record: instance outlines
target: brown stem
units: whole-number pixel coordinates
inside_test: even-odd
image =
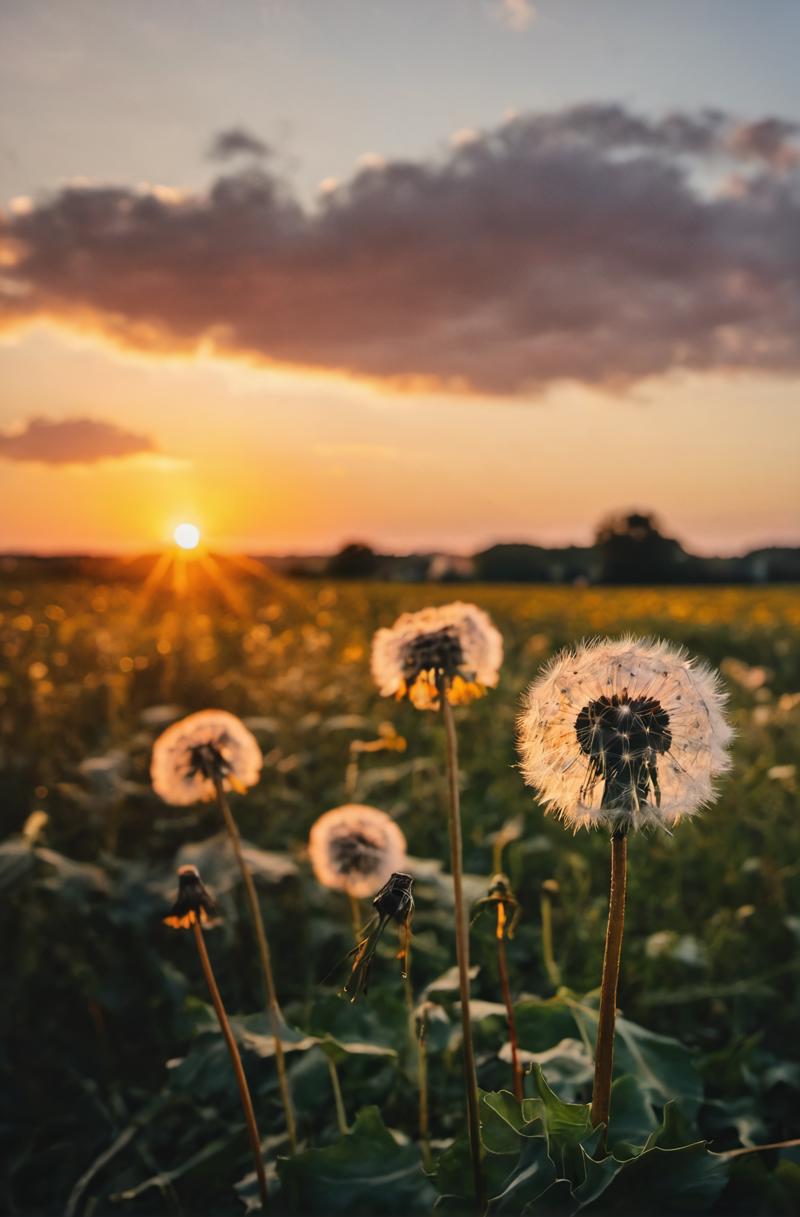
[[[458,747],[452,708],[448,700],[446,687],[440,687],[440,698],[446,741],[449,799],[449,829],[455,910],[456,941],[460,996],[463,1048],[463,1061],[467,1106],[468,1129],[476,1199],[479,1213],[483,1214],[488,1206],[482,1159],[477,1078],[470,1013],[469,946],[469,934],[462,885],[462,837],[458,775]]]
[[[254,882],[244,859],[239,832],[225,795],[221,778],[215,776],[214,781],[218,804],[221,810],[243,880],[257,941],[259,955],[264,981],[267,1011],[275,1043],[275,1059],[280,1091],[290,1145],[293,1154],[297,1149],[296,1120],[288,1083],[284,1052],[281,1040],[282,1017],[275,987],[269,946]]]
[[[262,1205],[266,1210],[268,1200],[267,1183],[260,1146],[260,1140],[249,1089],[239,1053],[219,991],[205,944],[203,932],[195,914],[193,922],[194,935],[202,967],[222,1033],[227,1045],[239,1091],[256,1168]]]
[[[728,1159],[762,1151],[770,1151],[779,1150],[785,1148],[794,1148],[800,1146],[800,1139],[795,1138],[789,1140],[748,1147],[737,1148],[723,1152],[718,1156]]]
[[[604,954],[595,1058],[595,1067],[591,1115],[593,1127],[603,1125],[607,1131],[609,1121],[617,995],[623,934],[626,888],[627,840],[625,831],[616,831],[611,838],[611,873],[609,911]],[[607,1132],[602,1135],[604,1147]]]
[[[513,1086],[515,1096],[521,1103],[524,1098],[524,1088],[522,1070],[519,1058],[518,1043],[514,1011],[510,988],[506,954],[505,940],[499,928],[497,936],[497,948],[498,964],[503,998],[506,1009],[512,1060],[512,1066]]]

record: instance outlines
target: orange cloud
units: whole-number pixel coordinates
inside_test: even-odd
[[[89,418],[71,418],[55,420],[34,416],[17,432],[0,432],[0,459],[24,462],[35,462],[49,465],[92,464],[103,460],[124,458],[143,453],[155,453],[158,449],[150,437],[129,431],[113,423]]]

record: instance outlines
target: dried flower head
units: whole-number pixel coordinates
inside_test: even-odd
[[[415,905],[412,892],[413,876],[403,872],[394,872],[374,897],[372,904],[376,911],[375,916],[361,939],[349,954],[353,961],[350,976],[344,986],[344,991],[351,995],[351,1001],[355,1002],[360,995],[367,996],[371,968],[377,948],[385,928],[391,920],[399,926],[400,946],[397,956],[401,964],[401,977],[407,979],[411,926]]]
[[[263,761],[261,751],[255,738],[237,717],[225,710],[205,710],[190,715],[168,727],[154,743],[151,766],[151,778],[154,789],[164,801],[173,805],[185,805],[213,799],[215,794],[215,778],[241,793],[258,781]]]
[[[465,704],[484,694],[487,688],[496,686],[503,655],[502,638],[486,613],[475,605],[455,602],[401,615],[390,629],[384,628],[376,631],[372,648],[372,673],[381,695],[408,698],[418,710],[435,710],[439,708],[441,690],[445,688],[450,704]]]
[[[163,919],[164,923],[174,928],[190,928],[196,921],[201,924],[210,924],[216,915],[216,905],[204,885],[196,866],[186,865],[179,868],[178,875],[179,883],[178,894],[168,916]]]
[[[730,766],[726,749],[732,734],[724,713],[725,698],[717,672],[664,641],[626,638],[597,640],[561,652],[529,688],[518,726],[522,769],[527,783],[536,788],[543,803],[574,828],[606,824],[618,828],[639,828],[650,824],[668,827],[713,800],[713,778]]]
[[[496,936],[499,940],[505,937],[512,939],[521,915],[521,907],[515,896],[508,877],[502,873],[497,873],[493,876],[487,894],[475,902],[475,911],[471,924],[474,925],[482,913],[488,909],[495,912],[496,928]]]
[[[353,898],[372,897],[387,881],[392,873],[404,866],[406,858],[406,839],[397,824],[384,812],[370,806],[347,804],[322,814],[312,827],[309,839],[309,855],[316,877],[324,886],[345,892]]]

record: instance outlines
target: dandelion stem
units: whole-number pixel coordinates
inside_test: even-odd
[[[343,1098],[336,1062],[328,1055],[327,1060],[328,1067],[334,1099],[338,1127],[341,1135],[344,1136],[349,1132],[349,1128]]]
[[[193,931],[202,967],[222,1033],[228,1048],[239,1092],[253,1154],[262,1206],[266,1210],[268,1199],[267,1184],[260,1144],[260,1140],[249,1089],[239,1053],[214,975],[206,947],[202,929],[196,914],[193,918]]]
[[[449,800],[449,829],[455,910],[457,956],[459,979],[463,1048],[463,1061],[467,1106],[468,1129],[476,1198],[480,1214],[486,1211],[487,1199],[481,1151],[477,1077],[470,1016],[469,935],[462,885],[462,837],[458,775],[458,748],[453,712],[447,696],[446,686],[440,689],[440,700],[446,740]]]
[[[795,1148],[800,1146],[800,1138],[794,1138],[788,1140],[753,1146],[742,1147],[722,1152],[719,1156],[726,1159],[730,1159],[753,1153],[764,1151],[773,1151],[788,1148]]]
[[[420,1142],[423,1165],[426,1170],[430,1170],[432,1166],[430,1143],[429,1110],[427,1062],[427,1005],[423,1004],[418,1013],[419,1027],[417,1038],[418,1082],[418,1113]]]
[[[267,1009],[275,1043],[275,1059],[280,1091],[290,1145],[293,1154],[297,1149],[296,1120],[288,1083],[284,1052],[281,1040],[282,1016],[276,993],[269,946],[254,882],[243,856],[239,832],[224,791],[221,778],[215,775],[214,780],[218,804],[221,810],[243,880],[256,936],[261,966],[264,979]]]
[[[561,983],[560,969],[555,959],[553,943],[553,926],[552,909],[553,905],[551,893],[546,882],[542,887],[540,896],[541,930],[543,960],[546,972],[554,988],[558,989]]]
[[[503,998],[506,1009],[508,1027],[511,1050],[513,1085],[515,1096],[521,1103],[524,1097],[524,1088],[522,1070],[520,1062],[515,1017],[509,982],[505,941],[502,931],[499,927],[496,938],[498,963]]]
[[[616,1008],[624,922],[626,888],[627,836],[625,830],[616,830],[611,839],[611,871],[609,911],[604,953],[595,1059],[595,1067],[591,1113],[593,1127],[604,1125],[603,1143],[604,1147],[609,1122]]]
[[[361,938],[363,921],[360,900],[351,893],[348,893],[348,897],[352,926],[355,942],[358,943]]]

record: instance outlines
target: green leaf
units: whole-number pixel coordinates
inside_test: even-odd
[[[506,1155],[519,1153],[520,1147],[520,1138],[535,1135],[543,1136],[545,1132],[542,1116],[535,1106],[535,1100],[527,1099],[520,1103],[510,1091],[480,1093],[480,1113],[481,1137],[485,1148],[490,1154]]]
[[[33,852],[29,843],[21,839],[15,840],[4,841],[0,846],[0,891],[5,891],[14,887],[22,881],[32,871],[34,860]]]
[[[490,1201],[490,1214],[520,1214],[526,1205],[531,1205],[555,1184],[557,1176],[556,1168],[548,1152],[546,1136],[534,1136],[523,1139],[518,1162],[505,1180],[501,1189]]]
[[[474,1207],[474,1195],[472,1165],[469,1144],[466,1138],[459,1138],[441,1153],[436,1161],[433,1178],[438,1192],[435,1209],[436,1213],[451,1213],[460,1217]]]
[[[623,1164],[612,1157],[605,1157],[599,1160],[592,1157],[581,1147],[582,1162],[584,1173],[584,1180],[572,1190],[572,1195],[579,1203],[580,1208],[587,1207],[600,1197],[609,1187],[618,1174],[623,1168]]]
[[[113,1202],[128,1202],[137,1198],[151,1189],[157,1189],[162,1195],[166,1195],[171,1187],[181,1180],[195,1189],[202,1185],[203,1180],[216,1176],[224,1169],[231,1156],[231,1136],[224,1136],[210,1142],[174,1169],[159,1172],[147,1178],[135,1186],[110,1197]]]
[[[686,1114],[695,1114],[702,1100],[703,1094],[702,1080],[689,1051],[675,1039],[654,1033],[622,1017],[616,1019],[614,1065],[616,1074],[633,1074],[654,1104],[661,1106],[671,1100],[678,1100]],[[597,1027],[597,1011],[584,1002],[568,998],[567,1003],[586,1043],[594,1044]]]
[[[37,859],[52,868],[52,872],[42,882],[42,886],[52,890],[67,902],[83,908],[92,897],[108,895],[111,886],[109,876],[101,867],[87,863],[77,862],[53,850],[38,846],[34,851]]]
[[[377,1107],[367,1107],[359,1112],[351,1132],[333,1145],[320,1149],[311,1149],[292,1158],[279,1161],[278,1169],[284,1190],[293,1198],[297,1209],[304,1214],[330,1214],[373,1215],[376,1207],[376,1196],[380,1195],[380,1210],[388,1214],[424,1213],[431,1208],[434,1196],[433,1188],[423,1172],[418,1148],[411,1145],[400,1145],[383,1123]]]
[[[561,1041],[574,1037],[576,1021],[568,1004],[559,996],[546,1001],[535,999],[525,999],[515,1004],[515,1013],[520,1046],[528,1051],[536,1053],[548,1050]]]
[[[210,1007],[198,1004],[200,1008],[195,1024],[198,1034],[185,1058],[174,1064],[173,1083],[181,1090],[190,1089],[205,1097],[231,1090],[233,1082],[229,1055],[214,1014]],[[282,1022],[280,1037],[285,1054],[304,1053],[319,1047],[338,1064],[350,1056],[396,1058],[396,1049],[367,1041],[341,1039],[328,1035],[309,1035]],[[275,1057],[275,1040],[265,1014],[258,1014],[231,1017],[229,1021],[236,1041],[242,1052],[248,1072],[253,1070],[252,1056],[267,1060]]]
[[[664,1107],[661,1124],[648,1137],[645,1148],[677,1149],[686,1147],[690,1143],[689,1139],[692,1133],[692,1129],[687,1119],[675,1103],[671,1102]]]
[[[531,1101],[530,1110],[540,1114],[546,1130],[549,1153],[561,1175],[574,1181],[582,1178],[581,1169],[582,1165],[581,1144],[593,1136],[589,1105],[564,1102],[552,1091],[545,1080],[540,1066],[533,1064],[532,1075],[539,1098]]]
[[[620,1169],[607,1189],[606,1202],[613,1213],[666,1212],[702,1212],[710,1206],[724,1188],[728,1173],[727,1161],[724,1156],[711,1153],[703,1141],[685,1143],[689,1132],[686,1118],[673,1102],[665,1107],[661,1124],[650,1134],[641,1153],[620,1164]]]
[[[432,994],[456,994],[459,990],[459,974],[458,967],[454,965],[432,981],[425,987],[420,1000],[428,999]],[[470,980],[474,980],[480,970],[478,966],[474,966],[469,969]]]
[[[550,1083],[563,1098],[574,1101],[577,1091],[588,1093],[593,1075],[593,1059],[582,1041],[572,1038],[565,1038],[549,1050],[540,1052],[518,1051],[522,1066],[536,1064],[540,1065]],[[508,1041],[501,1047],[498,1057],[506,1063],[511,1063],[511,1047]]]
[[[349,1040],[339,1040],[329,1035],[322,1038],[318,1041],[321,1050],[336,1064],[340,1064],[350,1056],[368,1056],[397,1057],[397,1052],[392,1048],[363,1041]]]
[[[709,1151],[703,1141],[673,1149],[663,1149],[657,1146],[644,1152],[624,1165],[605,1192],[605,1205],[615,1214],[667,1213],[680,1212],[703,1212],[716,1200],[726,1183],[728,1168],[725,1158]]]
[[[612,1087],[608,1143],[615,1155],[617,1146],[625,1143],[634,1147],[643,1147],[656,1127],[657,1122],[646,1092],[634,1075],[624,1075],[616,1080]]]
[[[228,834],[224,831],[204,840],[185,845],[178,851],[175,861],[176,869],[184,865],[194,865],[199,869],[205,883],[216,896],[238,884],[241,880],[241,875]],[[298,867],[287,854],[263,850],[243,839],[242,851],[248,868],[256,880],[277,884],[298,874]]]

